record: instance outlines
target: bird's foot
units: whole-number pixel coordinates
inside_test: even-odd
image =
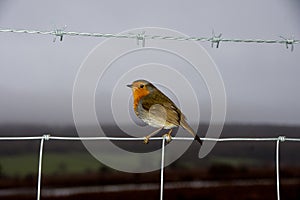
[[[149,143],[149,137],[144,137],[144,142],[142,143],[147,144]]]
[[[163,137],[166,141],[167,144],[171,142],[172,141],[172,137],[171,137],[170,133],[166,133],[168,134],[164,134]]]
[[[202,141],[197,134],[194,139],[195,140],[199,142],[200,144],[201,145],[202,145]]]

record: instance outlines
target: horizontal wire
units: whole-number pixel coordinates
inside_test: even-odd
[[[44,136],[32,136],[26,137],[28,136],[20,137],[16,137],[12,136],[14,137],[0,137],[0,140],[40,140],[44,138]]]
[[[0,32],[7,33],[20,33],[31,34],[52,35],[61,37],[61,41],[64,35],[73,36],[95,37],[110,38],[119,38],[136,39],[140,40],[151,39],[172,40],[181,41],[205,41],[215,43],[225,42],[244,43],[252,43],[283,44],[291,45],[296,44],[300,42],[300,40],[292,39],[288,39],[281,37],[282,39],[275,40],[255,39],[231,39],[221,38],[221,35],[217,36],[213,35],[212,37],[186,37],[168,36],[152,35],[148,35],[143,33],[135,34],[131,33],[127,34],[122,34],[100,33],[77,32],[69,31],[65,31],[61,29],[57,29],[52,31],[30,30],[22,29],[1,29],[0,27]]]
[[[0,140],[39,140],[43,139],[48,140],[72,140],[76,141],[93,140],[104,140],[125,141],[142,141],[146,138],[142,137],[72,137],[58,136],[45,135],[41,136],[36,136],[26,137],[28,136],[20,137],[0,137]],[[283,141],[291,141],[300,142],[300,138],[290,138],[282,136],[278,136],[280,137],[274,137],[266,138],[262,137],[258,138],[200,138],[201,140],[206,141],[224,142],[237,141]],[[172,140],[183,140],[181,141],[188,140],[194,140],[194,138],[190,137],[172,137]],[[151,137],[153,138],[149,138],[149,140],[162,140],[165,138],[163,137]]]

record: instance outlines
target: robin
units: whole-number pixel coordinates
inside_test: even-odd
[[[136,80],[131,84],[126,86],[131,87],[133,94],[133,106],[135,114],[146,123],[151,126],[159,128],[150,134],[145,137],[144,142],[146,145],[149,141],[149,138],[157,133],[163,129],[169,129],[169,132],[165,135],[167,139],[167,143],[171,141],[171,133],[173,128],[181,126],[186,130],[201,144],[203,143],[187,122],[185,117],[177,106],[164,94],[151,83],[145,80]]]

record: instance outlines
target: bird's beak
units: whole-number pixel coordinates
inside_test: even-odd
[[[129,84],[125,86],[128,86],[126,87],[132,88],[132,84]]]

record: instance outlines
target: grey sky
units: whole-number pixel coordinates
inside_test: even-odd
[[[296,0],[292,1],[268,0],[264,1],[258,0],[247,1],[231,0],[225,4],[221,1],[161,1],[157,0],[147,1],[87,1],[61,1],[57,0],[47,1],[30,0],[26,1],[0,1],[0,28],[7,28],[50,30],[68,25],[66,31],[116,33],[133,28],[153,26],[174,29],[191,36],[210,36],[213,28],[216,33],[222,32],[225,38],[245,38],[278,39],[280,35],[288,37],[293,35],[296,39],[300,39],[300,21],[299,4]],[[93,48],[104,39],[98,38],[74,37],[64,37],[63,42],[52,42],[53,36],[4,33],[0,33],[0,75],[1,109],[0,120],[1,124],[8,123],[41,123],[62,125],[66,123],[73,123],[72,112],[72,89],[76,74],[83,60]],[[221,43],[219,49],[211,48],[209,43],[201,43],[209,53],[219,68],[225,84],[227,96],[227,122],[260,123],[300,124],[300,94],[299,90],[300,58],[300,45],[295,45],[294,53],[287,50],[284,45],[273,45]]]

